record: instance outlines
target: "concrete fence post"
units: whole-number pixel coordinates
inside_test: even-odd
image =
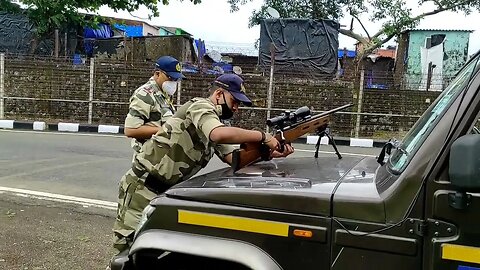
[[[176,105],[179,106],[181,105],[181,98],[182,86],[182,82],[180,81],[178,82],[177,91],[177,96]]]
[[[6,54],[2,53],[0,55],[0,119],[4,119],[4,94],[5,96],[4,87],[4,82],[5,70],[4,65],[5,59],[5,55]]]
[[[95,71],[94,62],[95,62],[93,57],[91,58],[90,59],[90,70],[89,89],[89,98],[88,117],[88,124],[92,124],[93,112],[93,108],[94,88],[94,69]]]
[[[355,134],[355,138],[358,138],[359,136],[360,127],[361,117],[362,107],[363,101],[364,81],[364,70],[361,70],[360,79],[359,91],[358,96],[357,116],[356,121]]]
[[[271,43],[270,46],[271,60],[270,71],[270,75],[268,91],[267,96],[267,119],[271,118],[272,101],[273,95],[273,79],[274,75],[275,55],[275,47],[273,43]],[[267,126],[265,131],[269,132],[269,127]]]

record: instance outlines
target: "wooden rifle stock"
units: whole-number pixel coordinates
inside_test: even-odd
[[[292,142],[305,134],[326,129],[330,120],[330,115],[343,109],[353,106],[353,104],[348,104],[316,115],[278,130],[274,136],[282,145],[291,143]],[[269,160],[271,152],[267,145],[260,143],[244,143],[232,153],[232,163],[231,165],[234,171],[242,168],[260,160]]]

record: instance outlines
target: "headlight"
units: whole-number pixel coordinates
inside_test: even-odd
[[[149,205],[146,206],[142,213],[142,215],[136,230],[135,233],[136,234],[141,229],[148,219],[155,209],[155,207],[154,207],[149,204]]]

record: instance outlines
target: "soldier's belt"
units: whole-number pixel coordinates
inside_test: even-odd
[[[144,186],[151,191],[157,194],[161,194],[168,190],[171,186],[162,182],[161,180],[156,178],[151,174],[143,170],[138,169],[134,166],[133,168],[132,166],[132,170],[136,176],[140,179],[143,179],[144,176],[145,178]]]

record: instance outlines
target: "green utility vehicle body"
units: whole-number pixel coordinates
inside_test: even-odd
[[[320,270],[369,269],[404,269],[467,270],[480,269],[480,135],[474,127],[479,117],[480,107],[480,56],[476,54],[422,116],[400,143],[393,141],[385,147],[385,159],[345,155],[341,160],[332,155],[296,158],[288,157],[280,161],[260,162],[234,172],[229,167],[193,178],[177,185],[153,200],[146,209],[131,249],[112,262],[112,269],[312,269]]]

